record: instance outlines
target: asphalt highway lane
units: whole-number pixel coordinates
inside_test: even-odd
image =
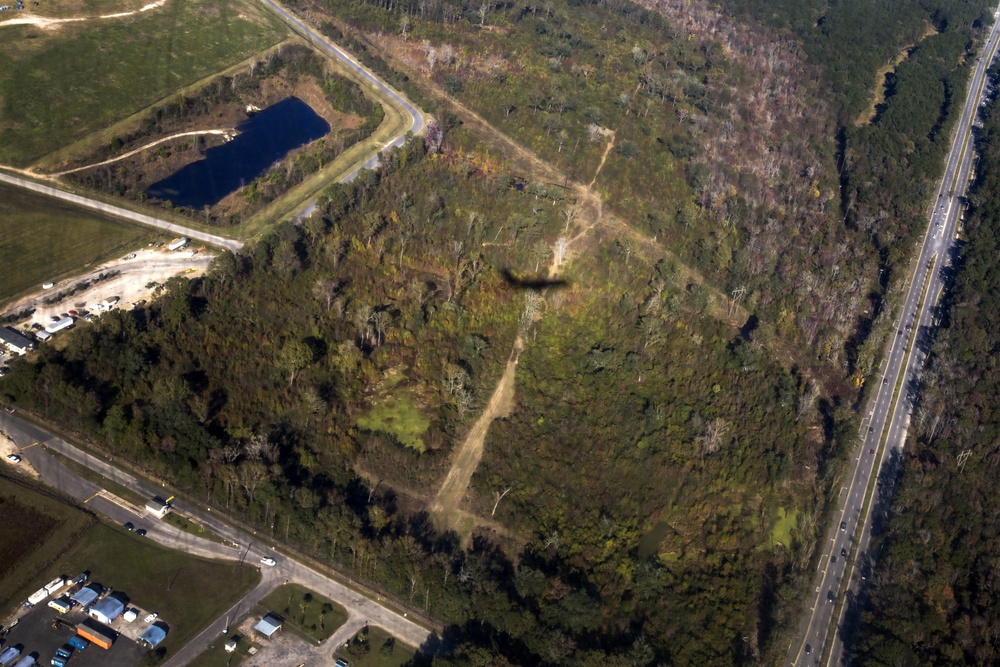
[[[873,477],[878,475],[886,463],[895,459],[904,445],[920,373],[926,354],[927,335],[935,325],[934,312],[944,287],[945,276],[941,268],[949,265],[974,159],[971,130],[984,96],[987,69],[995,57],[1000,39],[1000,22],[996,22],[974,67],[965,103],[954,135],[943,178],[928,213],[928,228],[911,271],[909,287],[880,371],[846,480],[842,487],[834,521],[821,545],[822,552],[808,611],[798,636],[789,648],[788,665],[841,664],[845,653],[842,638],[838,630],[843,620],[847,601],[855,598],[864,580],[855,556],[866,555],[871,537],[871,508],[864,506],[865,496]],[[825,646],[830,649],[823,660]]]

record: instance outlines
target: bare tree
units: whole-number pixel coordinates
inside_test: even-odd
[[[255,492],[266,477],[267,473],[266,467],[259,461],[245,461],[238,467],[237,476],[240,485],[246,493],[250,503],[254,503]]]
[[[495,502],[491,513],[491,517],[495,516],[496,511],[500,501],[512,490],[512,487],[508,487],[502,492],[496,491],[494,492]]]
[[[556,242],[554,247],[555,265],[558,267],[565,261],[569,243],[567,237],[560,237]]]

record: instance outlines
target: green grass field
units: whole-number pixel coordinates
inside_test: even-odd
[[[250,0],[168,0],[164,6],[129,17],[63,24],[54,30],[42,30],[32,26],[1,27],[4,38],[0,47],[0,128],[0,162],[24,167],[53,151],[133,113],[284,39],[289,31],[261,5]]]
[[[164,548],[151,541],[120,529],[98,524],[85,534],[82,540],[45,572],[49,577],[65,572],[91,571],[91,579],[113,589],[123,591],[139,607],[157,612],[162,620],[170,626],[170,632],[164,642],[168,655],[191,639],[198,631],[221,614],[259,582],[259,576],[254,567],[221,561],[211,561]]]
[[[0,515],[3,519],[4,530],[0,531],[0,615],[21,602],[41,585],[52,579],[42,575],[83,534],[95,523],[94,517],[68,504],[27,480],[0,476]]]
[[[235,667],[243,662],[246,658],[250,657],[248,650],[251,645],[247,638],[241,636],[235,652],[229,654],[225,650],[225,644],[231,637],[240,634],[233,631],[228,634],[215,638],[207,650],[206,650],[189,663],[189,667]]]
[[[79,272],[87,266],[134,249],[155,236],[155,232],[139,227],[116,222],[39,195],[0,185],[0,306],[13,297],[48,280],[53,280]]]
[[[273,612],[283,617],[285,621],[285,627],[290,627],[319,643],[330,637],[347,619],[346,610],[338,604],[297,584],[288,584],[273,591],[258,604],[263,612]]]
[[[341,657],[349,662],[350,667],[400,667],[413,659],[415,651],[411,648],[394,640],[389,634],[377,627],[370,627],[367,631],[367,641],[363,640],[364,631],[360,632],[352,639],[348,648],[342,647],[335,652],[335,657]]]
[[[426,416],[412,404],[408,392],[400,391],[390,398],[374,406],[370,412],[356,421],[358,426],[366,430],[382,432],[390,435],[402,445],[423,453],[426,449],[422,437],[429,427],[430,423]]]

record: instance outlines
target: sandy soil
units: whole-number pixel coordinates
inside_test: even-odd
[[[15,442],[2,432],[0,432],[0,465],[6,465],[14,467],[36,479],[39,477],[37,473],[26,458],[22,457],[22,461],[16,465],[6,459],[7,455],[12,454],[20,454],[20,449]]]
[[[10,306],[6,312],[16,312],[29,308],[37,308],[32,317],[17,324],[30,327],[31,323],[48,324],[53,316],[58,316],[72,309],[79,310],[115,296],[120,299],[116,307],[129,308],[138,300],[151,298],[153,290],[146,286],[153,282],[162,283],[174,275],[182,274],[191,277],[202,274],[214,258],[213,254],[203,251],[184,249],[177,251],[167,251],[165,246],[158,249],[149,248],[137,251],[134,259],[119,259],[106,262],[82,275],[61,281],[49,290],[42,290],[21,299]],[[82,281],[109,271],[120,271],[119,275],[107,280],[99,282],[54,304],[45,304],[41,301]]]
[[[91,17],[57,18],[50,18],[28,14],[26,15],[0,22],[0,27],[7,25],[33,25],[40,28],[47,29],[52,29],[63,23],[84,21],[95,19],[107,19],[124,17],[151,10],[163,6],[167,0],[156,0],[156,1],[145,5],[140,9],[136,11],[116,13]],[[31,12],[27,9],[21,11]]]

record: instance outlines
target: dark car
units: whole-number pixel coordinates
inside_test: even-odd
[[[872,456],[876,455],[875,454],[875,450],[874,449],[870,449],[869,451],[869,455]]]
[[[145,528],[140,528],[135,531],[136,535],[141,536],[146,536],[147,532]]]
[[[873,427],[869,427],[868,432],[869,433],[873,433],[874,430]]]
[[[847,557],[847,553],[846,548],[842,548],[840,552],[841,556],[846,558]]]
[[[811,644],[806,644],[804,650],[805,655],[810,655],[812,650]]]
[[[838,558],[834,555],[832,555],[831,558],[831,564],[835,564],[837,559]]]
[[[846,522],[841,522],[840,527],[841,532],[846,532],[846,528],[847,526]]]
[[[122,526],[128,531],[132,531],[134,528],[134,524],[131,522],[127,522]]]
[[[889,379],[885,378],[883,380],[883,385],[887,385]]]
[[[829,592],[828,590],[827,598],[828,602],[834,602],[835,598],[835,594],[831,589]]]

